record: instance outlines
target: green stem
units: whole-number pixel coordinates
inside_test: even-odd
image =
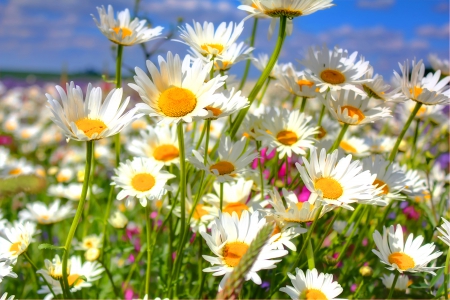
[[[93,200],[93,182],[95,166],[95,144],[93,144],[93,146],[92,153],[93,151],[91,166],[92,164],[91,171],[92,176],[90,176],[89,185],[89,190],[88,188],[89,194],[89,200],[86,205],[86,207],[83,214],[83,223],[84,223],[82,235],[83,239],[87,234],[87,233],[89,226],[88,218],[89,214],[90,204]]]
[[[225,76],[225,74],[224,70],[221,70],[219,71],[221,76]],[[226,81],[224,81],[224,85],[223,86],[225,90],[227,90],[227,86]]]
[[[108,227],[108,220],[113,200],[114,190],[114,186],[110,186],[110,190],[108,196],[107,204],[105,209],[105,213],[103,219],[103,225],[102,242],[102,246],[100,249],[100,260],[104,261],[104,250],[106,246],[108,231],[107,233]]]
[[[145,207],[146,219],[146,224],[147,250],[147,266],[146,270],[145,291],[145,295],[149,295],[150,280],[151,262],[151,228],[150,213],[151,215],[150,207],[150,203],[147,203],[147,206]]]
[[[387,299],[392,299],[393,294],[395,289],[396,284],[400,274],[397,270],[395,273],[395,277],[393,282],[388,296]]]
[[[23,255],[30,264],[32,267],[34,271],[34,275],[36,275],[36,271],[38,271],[38,269],[37,267],[28,255],[27,252],[22,252]],[[41,273],[40,275],[42,279],[43,279],[45,283],[49,288],[50,291],[55,298],[56,296],[51,286],[46,279]],[[38,285],[38,282],[35,283]]]
[[[82,215],[87,193],[88,185],[90,177],[91,166],[93,153],[93,145],[94,141],[87,141],[85,173],[81,196],[79,201],[77,210],[68,234],[65,244],[63,258],[62,262],[63,282],[64,283],[63,287],[68,293],[70,288],[68,282],[68,275],[67,271],[68,267],[68,259],[70,251],[72,241],[79,222]]]
[[[446,262],[445,261],[444,279],[444,287],[445,299],[447,299],[448,300],[449,298],[450,289],[448,288],[449,284],[450,264],[450,248],[447,253]]]
[[[203,241],[201,237],[197,240],[199,240],[199,244],[198,263],[198,267],[199,265],[198,271],[199,275],[198,273],[199,279],[198,278],[199,285],[199,289],[197,297],[197,299],[205,299],[202,297],[205,278],[203,271],[203,266],[202,268],[203,263],[203,259],[202,255],[203,249]]]
[[[249,70],[251,63],[251,59],[247,60],[244,72],[239,86],[237,90],[242,90],[243,87],[246,81],[249,71]],[[254,18],[254,24],[253,22],[252,32],[250,40],[250,47],[253,47],[256,35],[257,26],[258,20],[258,18]]]
[[[204,163],[206,166],[208,159],[207,161],[208,155],[208,151],[209,145],[210,135],[211,119],[207,119],[205,124],[206,130],[205,150],[204,157]]]
[[[389,159],[391,163],[393,162],[395,158],[400,144],[409,127],[417,113],[422,105],[422,103],[418,102],[416,102],[416,104],[414,108],[404,126],[399,136],[398,137],[393,149],[391,153],[390,154]]]
[[[341,208],[339,208],[337,212],[335,212],[330,222],[322,236],[321,239],[314,250],[314,253],[317,253],[320,249],[324,241],[331,229],[334,223],[341,211]]]
[[[132,276],[134,272],[137,267],[143,256],[146,251],[143,250],[147,248],[142,247],[140,251],[132,265],[125,281],[122,289],[124,291],[126,290],[128,286]]]
[[[266,84],[265,84],[260,97],[259,97],[257,106],[259,107],[261,104],[265,94],[271,81],[271,78],[269,77],[266,82]]]
[[[326,109],[325,105],[322,105],[322,108],[320,113],[318,122],[317,126],[320,127],[325,113],[325,109]]]
[[[360,284],[359,283],[358,287],[353,296],[353,299],[358,299],[357,297],[364,284],[364,277],[362,277]]]
[[[302,99],[300,111],[301,113],[304,112],[304,111],[306,104],[307,97],[302,97]]]
[[[342,140],[349,126],[349,124],[345,123],[342,127],[337,139],[335,141],[329,151],[329,153],[331,153],[339,147],[340,143]]]
[[[309,239],[306,251],[308,266],[309,269],[311,270],[315,268],[314,254],[312,245],[311,240],[312,239]]]
[[[200,146],[202,141],[205,134],[206,128],[206,122],[209,120],[205,121],[204,125],[202,129],[200,137],[195,148],[197,150],[198,150]]]
[[[114,282],[113,277],[107,266],[101,261],[98,262],[104,267],[104,268],[109,280],[110,281],[113,288],[114,293],[116,298],[118,299],[122,298],[120,296],[120,294]]]
[[[265,199],[264,198],[264,181],[263,164],[263,159],[261,156],[258,160],[258,166],[260,175],[261,195],[261,200]],[[259,153],[261,146],[261,142],[257,141],[257,145],[258,151]]]
[[[116,88],[121,88],[122,82],[122,75],[121,77],[122,65],[123,47],[122,45],[118,45],[117,51],[116,66]],[[119,164],[120,160],[120,153],[121,149],[120,140],[120,133],[117,133],[114,138],[115,138],[115,144],[116,164],[116,168]]]
[[[270,74],[270,73],[275,65],[282,48],[285,37],[286,24],[287,18],[283,15],[280,19],[280,23],[278,36],[275,48],[270,58],[266,67],[250,93],[248,97],[249,105],[247,108],[241,110],[236,118],[232,127],[230,133],[231,138],[233,138],[237,132],[247,113],[251,105],[256,98],[259,92],[263,86]]]
[[[223,185],[224,185],[222,181],[220,184],[220,212],[222,212],[223,208]]]
[[[414,164],[410,167],[414,167],[415,158],[416,156],[417,142],[419,130],[420,124],[420,119],[417,119],[416,121],[416,125],[414,133],[413,141],[411,149],[411,156],[410,156],[412,164]]]

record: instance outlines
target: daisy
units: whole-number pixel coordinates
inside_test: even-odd
[[[296,162],[296,166],[305,185],[310,192],[313,200],[317,199],[334,206],[341,206],[352,211],[354,209],[348,204],[355,203],[368,203],[375,198],[377,192],[372,185],[375,175],[371,175],[369,171],[363,171],[362,166],[359,161],[351,161],[352,156],[348,155],[337,162],[338,153],[337,149],[330,154],[327,154],[325,149],[321,149],[319,156],[316,148],[312,148],[309,161],[304,157],[302,158],[304,166]]]
[[[247,47],[244,42],[238,43],[240,44],[234,43],[228,48],[222,51],[223,52],[214,59],[215,70],[223,71],[227,71],[234,65],[238,62],[244,60],[253,59],[251,53],[255,49],[252,47]]]
[[[108,221],[111,225],[112,226],[117,229],[124,229],[128,222],[128,218],[121,212],[118,210],[116,210],[116,211],[112,213],[110,217],[109,216]]]
[[[100,22],[92,15],[93,18],[97,26],[104,35],[112,42],[124,46],[131,46],[136,44],[145,43],[158,37],[163,29],[163,27],[159,26],[152,28],[145,27],[146,21],[135,18],[130,22],[130,13],[128,9],[126,9],[117,13],[117,19],[114,18],[114,12],[113,7],[109,4],[107,12],[104,6],[96,8],[100,18]]]
[[[372,78],[372,69],[366,74],[371,74],[368,76],[371,80],[366,82],[361,85],[368,98],[371,98],[384,101],[386,102],[390,101],[395,102],[399,102],[403,100],[401,97],[398,97],[399,88],[391,89],[391,86],[384,81],[382,76],[377,74]]]
[[[34,241],[33,235],[37,234],[36,233],[36,228],[35,224],[28,222],[24,223],[17,223],[9,228],[4,228],[2,233],[6,238],[0,236],[0,257],[11,259],[15,263],[19,255],[26,251],[30,243]]]
[[[411,283],[407,275],[399,275],[395,286],[395,290],[402,291],[406,291]],[[389,276],[384,274],[381,278],[382,283],[384,284],[386,288],[391,289],[396,275],[391,273]]]
[[[7,258],[0,258],[0,284],[5,276],[6,277],[16,278],[18,277],[17,274],[12,271],[13,269],[14,261]]]
[[[141,130],[141,137],[139,138],[132,139],[128,147],[128,151],[135,156],[148,158],[155,161],[155,162],[162,163],[167,166],[174,164],[179,165],[180,160],[179,157],[180,153],[176,126],[162,125],[148,126],[146,130]],[[185,150],[188,154],[191,150],[192,144],[188,136],[185,137]]]
[[[346,237],[350,236],[355,225],[355,223],[351,223],[347,231],[344,233],[345,228],[346,228],[348,223],[346,221],[342,221],[336,220],[333,224],[333,230],[335,230],[338,234],[342,234]],[[355,234],[357,234],[359,230],[358,227],[355,232]]]
[[[112,177],[113,182],[110,184],[116,186],[121,189],[117,196],[117,200],[122,200],[128,196],[127,203],[136,197],[139,200],[142,206],[147,206],[147,200],[154,201],[160,199],[167,191],[168,187],[165,183],[170,179],[175,178],[175,176],[165,171],[161,171],[163,164],[146,158],[141,158],[135,157],[132,161],[128,160],[124,163],[120,163],[119,167],[115,170],[116,176]]]
[[[215,256],[211,256],[203,255],[203,258],[212,264],[212,266],[203,270],[205,272],[214,272],[212,276],[218,276],[225,275],[222,279],[219,285],[219,291],[222,290],[226,281],[235,267],[239,264],[240,260],[249,248],[249,246],[256,237],[258,233],[266,223],[266,219],[260,216],[259,212],[254,212],[251,214],[247,211],[243,211],[240,219],[235,212],[231,217],[228,213],[221,214],[216,220],[211,229],[211,235],[205,232],[200,233]],[[276,267],[275,264],[281,260],[273,260],[288,254],[287,250],[274,250],[271,246],[266,244],[260,251],[252,267],[245,277],[246,281],[252,279],[253,282],[260,285],[262,282],[257,272],[263,269],[271,269]]]
[[[328,109],[332,116],[340,122],[350,125],[360,125],[369,123],[373,123],[384,118],[391,117],[391,111],[389,107],[381,107],[368,108],[370,98],[365,98],[351,90],[350,90],[333,93],[326,99],[319,95],[318,97]]]
[[[68,140],[72,139],[80,141],[86,141],[102,139],[119,133],[124,127],[134,120],[142,116],[142,114],[137,114],[136,108],[131,109],[127,113],[123,114],[130,100],[128,96],[121,105],[123,89],[113,89],[102,103],[102,91],[100,87],[94,89],[90,83],[87,88],[85,101],[83,101],[83,93],[80,87],[72,83],[66,85],[67,94],[61,86],[56,86],[61,99],[61,102],[53,98],[50,94],[46,94],[52,114],[51,120],[62,129]]]
[[[253,60],[252,62],[255,67],[262,72],[265,70],[269,60],[269,58],[268,54],[263,53],[265,54],[258,54],[258,57]],[[277,79],[280,75],[282,72],[282,66],[277,63],[279,62],[276,62],[270,73],[268,78],[272,80]]]
[[[275,0],[271,1],[265,0],[253,0],[252,5],[241,5],[237,8],[249,12],[251,16],[258,17],[262,15],[272,18],[272,20],[269,29],[269,38],[270,38],[275,28],[277,19],[281,17],[286,17],[288,21],[286,27],[286,34],[291,35],[293,27],[292,19],[296,17],[305,16],[320,10],[332,7],[334,4],[330,3],[334,0]]]
[[[374,241],[379,250],[372,250],[374,254],[378,256],[383,264],[388,265],[387,269],[392,270],[397,270],[401,273],[406,272],[426,272],[435,275],[434,270],[441,267],[427,267],[426,264],[440,256],[442,252],[433,252],[435,248],[434,242],[421,246],[424,239],[422,235],[415,238],[412,233],[408,236],[405,244],[404,241],[402,226],[398,225],[395,230],[393,225],[387,230],[385,226],[383,229],[383,236],[376,230],[373,235]]]
[[[296,226],[289,226],[281,220],[275,215],[269,213],[265,217],[268,222],[274,222],[275,226],[273,231],[269,240],[269,245],[271,245],[274,249],[283,250],[286,248],[290,249],[292,251],[296,251],[297,249],[295,245],[291,240],[303,233],[305,233],[306,229]]]
[[[450,247],[450,222],[442,217],[441,218],[443,222],[444,223],[440,226],[442,227],[437,227],[437,230],[443,235],[437,237],[440,239],[446,244]]]
[[[352,154],[353,156],[360,157],[366,156],[370,154],[369,151],[369,147],[366,143],[365,140],[354,136],[345,135],[339,144],[339,148],[343,150],[346,154]]]
[[[450,75],[450,63],[448,59],[442,59],[442,60],[435,54],[430,54],[428,57],[428,59],[434,71],[436,71],[440,70],[442,75],[446,76]]]
[[[318,128],[309,125],[308,123],[312,120],[312,116],[307,116],[298,110],[291,111],[286,109],[279,110],[271,109],[267,115],[262,118],[261,129],[258,129],[260,136],[256,139],[262,142],[263,147],[268,147],[268,151],[270,152],[275,148],[279,154],[279,160],[286,156],[291,157],[293,153],[300,155],[306,155],[306,149],[311,148],[314,142],[313,136],[318,132]]]
[[[320,93],[322,93],[329,89],[333,91],[337,91],[342,89],[355,91],[360,94],[360,90],[355,85],[367,82],[368,80],[363,78],[365,74],[369,71],[369,61],[354,63],[357,55],[357,52],[352,53],[349,57],[347,50],[342,49],[335,47],[331,52],[325,44],[322,49],[318,48],[314,49],[311,47],[305,60],[299,62],[302,64],[308,69],[306,70],[313,81],[315,81]]]
[[[334,299],[343,292],[341,285],[337,281],[333,281],[333,274],[318,273],[317,269],[307,270],[306,274],[298,268],[296,268],[296,275],[288,273],[288,275],[293,285],[280,288],[280,291],[288,294],[293,299],[326,299],[330,300]]]
[[[409,67],[409,62],[407,59],[403,65],[399,64],[402,73],[402,77],[396,72],[394,70],[394,74],[401,83],[401,91],[406,98],[425,105],[429,105],[446,104],[450,103],[449,96],[450,98],[450,91],[448,84],[450,81],[450,75],[440,80],[441,74],[440,70],[436,71],[433,75],[424,78],[425,68],[422,60],[416,63],[415,59],[412,62],[412,71]]]
[[[73,208],[71,203],[67,203],[64,205],[60,205],[60,201],[61,200],[57,199],[49,206],[42,202],[35,202],[26,204],[26,209],[19,212],[19,219],[23,222],[28,220],[36,223],[43,224],[53,224],[61,221],[67,218],[72,217],[75,213],[75,209]]]
[[[160,67],[160,72],[151,61],[147,60],[147,67],[152,78],[151,80],[140,68],[135,67],[136,75],[134,78],[136,84],[129,84],[130,87],[138,92],[141,98],[145,103],[136,104],[140,111],[151,116],[156,116],[161,117],[163,123],[192,122],[193,117],[205,118],[210,114],[204,108],[213,103],[215,99],[218,95],[214,93],[225,83],[226,76],[217,76],[205,83],[212,67],[212,61],[204,66],[200,59],[195,60],[191,67],[190,62],[190,57],[188,54],[182,61],[178,55],[173,56],[171,52],[167,53],[167,61],[159,55],[158,59]]]
[[[244,27],[244,21],[237,24],[230,22],[227,27],[226,22],[222,22],[214,31],[214,24],[204,21],[203,26],[198,22],[193,21],[193,28],[188,24],[186,24],[185,28],[179,27],[181,32],[180,37],[183,41],[179,41],[189,46],[199,53],[205,55],[211,55],[215,56],[220,55],[229,48],[235,42],[242,32]]]
[[[278,78],[279,82],[275,85],[284,89],[290,93],[304,98],[315,98],[317,95],[315,82],[307,79],[303,72],[296,72],[294,68],[291,63],[288,63],[283,71],[279,74]]]
[[[230,115],[236,112],[249,105],[247,97],[241,96],[241,91],[234,92],[236,91],[233,87],[230,91],[227,90],[222,93],[221,96],[217,97],[213,103],[205,108],[208,112],[209,111],[212,119],[222,118]]]
[[[251,146],[246,147],[246,140],[243,138],[235,143],[232,143],[230,136],[223,135],[220,142],[218,150],[219,158],[217,162],[211,162],[208,155],[206,165],[203,163],[204,159],[204,156],[194,149],[192,152],[194,156],[190,158],[190,162],[199,169],[203,170],[208,174],[215,175],[218,182],[232,181],[234,176],[242,172],[246,166],[250,164],[258,155],[253,147]]]
[[[82,183],[71,183],[67,185],[59,184],[49,186],[47,193],[52,196],[56,197],[65,198],[74,201],[79,201],[81,197],[82,189]],[[88,188],[87,199],[85,200],[89,200],[89,194],[96,195],[102,192],[102,189],[96,185],[92,185],[92,192]]]
[[[428,193],[426,184],[425,179],[421,176],[417,170],[411,169],[407,169],[406,165],[401,166],[401,168],[398,164],[394,164],[394,167],[404,172],[407,181],[405,186],[404,193],[411,197],[417,196],[418,195],[422,195],[426,192]]]
[[[37,170],[35,166],[34,166],[28,161],[23,157],[19,159],[12,159],[8,162],[6,162],[4,169],[1,171],[2,175],[11,176],[15,176],[31,174],[36,174]]]
[[[382,136],[377,134],[373,134],[366,138],[365,139],[365,144],[369,147],[369,151],[373,154],[383,154],[390,153],[392,150],[395,143],[395,139],[391,137],[387,136]]]
[[[328,139],[332,139],[337,138],[338,132],[340,130],[340,126],[339,123],[329,117],[326,113],[323,117],[321,125],[318,130],[320,132],[316,135],[318,140]],[[313,122],[317,124],[319,116],[317,114]]]

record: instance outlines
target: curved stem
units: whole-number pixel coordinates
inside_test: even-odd
[[[400,144],[409,127],[417,113],[422,105],[422,103],[418,102],[416,102],[416,104],[414,108],[404,126],[399,136],[398,137],[393,149],[392,150],[389,157],[390,162],[393,162],[395,158]]]
[[[350,125],[345,123],[342,127],[337,139],[335,141],[329,151],[329,153],[331,153],[339,147],[340,143],[342,140],[349,126]]]
[[[108,234],[107,232],[108,228],[108,219],[113,201],[114,189],[115,186],[110,186],[110,190],[108,196],[107,204],[105,209],[105,213],[103,219],[103,226],[102,241],[102,246],[100,249],[100,260],[104,261],[104,250],[106,246],[107,239],[106,238]]]
[[[396,284],[400,274],[397,270],[395,273],[395,277],[393,282],[388,296],[387,299],[392,299],[393,293],[395,289]]]
[[[239,86],[237,90],[242,90],[243,87],[246,81],[249,72],[250,64],[251,66],[251,61],[249,58],[246,63],[245,69]],[[258,20],[258,18],[254,18],[254,21],[252,29],[252,34],[250,40],[250,47],[253,47],[256,35],[257,26]]]
[[[225,76],[225,74],[224,70],[220,70],[219,72],[221,76]],[[224,81],[224,85],[223,86],[225,90],[227,90],[227,86],[226,81]]]
[[[410,167],[414,168],[415,159],[416,155],[417,143],[418,136],[420,124],[420,119],[417,119],[416,121],[416,125],[414,133],[413,141],[411,149],[411,153],[410,158],[411,158],[412,166]]]
[[[145,207],[146,221],[146,225],[147,251],[147,266],[146,270],[145,289],[145,295],[149,295],[150,280],[151,262],[151,228],[150,213],[151,215],[150,207],[150,203],[147,203],[147,206]]]
[[[337,212],[335,212],[330,222],[322,236],[322,237],[318,244],[317,243],[315,250],[314,248],[314,253],[317,253],[320,249],[324,241],[338,216],[340,213],[342,208],[339,208]]]
[[[305,111],[304,110],[306,105],[307,98],[306,97],[302,97],[302,99],[300,111],[301,113]]]
[[[62,262],[63,282],[64,283],[63,288],[69,293],[70,293],[69,289],[67,267],[68,269],[68,259],[70,251],[72,241],[80,219],[82,215],[87,193],[90,176],[91,166],[93,151],[93,145],[94,141],[87,141],[85,173],[83,185],[80,199],[78,205],[77,210],[68,234],[65,244],[63,258]]]
[[[33,268],[34,272],[38,271],[38,269],[34,263],[28,255],[27,252],[22,252],[23,255]],[[51,293],[55,298],[56,296],[53,290],[51,285],[48,282],[45,277],[41,274],[40,275],[42,279],[43,279],[45,283],[48,287]],[[35,283],[38,284],[38,282]],[[39,286],[38,287],[39,289]]]
[[[271,79],[270,77],[269,77],[266,82],[266,84],[265,84],[263,89],[261,95],[258,100],[258,106],[257,104],[258,108],[261,104],[268,87],[270,85]]]
[[[132,276],[139,263],[142,258],[142,257],[146,251],[143,250],[147,248],[142,247],[140,251],[132,265],[128,274],[125,281],[124,282],[122,290],[124,291],[126,290],[128,286]]]
[[[208,151],[209,145],[210,135],[211,119],[207,119],[205,123],[206,132],[205,147],[204,162],[205,166],[207,163]]]
[[[320,127],[325,113],[325,109],[326,109],[325,105],[322,105],[322,108],[320,113],[318,122],[317,126]]]
[[[275,48],[270,58],[266,67],[250,93],[248,97],[249,106],[241,110],[236,118],[230,132],[231,139],[232,137],[233,139],[237,131],[244,119],[246,114],[250,108],[251,105],[256,98],[259,92],[263,86],[270,74],[277,60],[281,50],[285,37],[286,24],[287,18],[284,16],[280,18],[280,23],[278,36]]]
[[[118,291],[116,286],[113,280],[112,274],[111,273],[105,264],[101,261],[98,262],[103,266],[111,284],[113,288],[114,293],[116,298],[119,299],[121,298],[120,295],[119,291]]]
[[[122,65],[123,47],[122,45],[118,45],[117,51],[116,66],[116,88],[121,88],[122,77],[121,75]],[[121,149],[120,140],[120,133],[117,133],[114,138],[115,138],[115,144],[116,164],[116,168],[119,164],[120,160],[120,153]]]

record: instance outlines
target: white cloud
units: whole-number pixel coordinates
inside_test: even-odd
[[[395,3],[395,0],[358,0],[357,2],[357,6],[361,8],[370,9],[384,9],[392,7]]]
[[[450,24],[448,23],[440,27],[433,25],[423,25],[417,28],[416,31],[419,36],[427,37],[430,38],[445,39],[449,39],[450,32],[449,28]]]

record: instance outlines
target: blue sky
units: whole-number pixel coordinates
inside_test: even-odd
[[[336,6],[310,15],[294,19],[294,31],[292,36],[287,39],[280,58],[282,62],[301,60],[309,47],[326,43],[329,47],[337,45],[350,51],[357,51],[373,64],[376,72],[389,77],[398,68],[397,63],[415,57],[426,60],[429,53],[435,53],[442,58],[449,58],[449,0],[334,0]],[[127,8],[133,9],[133,0],[112,0],[108,1],[96,0],[0,0],[0,70],[60,71],[64,65],[71,72],[89,69],[102,70],[106,68],[113,70],[114,62],[110,48],[111,44],[98,30],[90,14],[97,16],[96,6],[112,4],[117,11]],[[169,0],[165,1],[149,0],[141,0],[139,15],[147,17],[153,24],[165,27],[165,32],[176,23],[177,17],[183,17],[184,22],[201,21],[221,22],[238,21],[245,17],[246,13],[238,10],[239,0]],[[274,44],[275,38],[269,41],[267,37],[268,21],[266,20],[259,24],[255,53],[270,52]],[[144,65],[144,57],[139,47],[126,47],[124,54],[124,63],[131,67]],[[169,40],[162,48],[185,56],[186,46]],[[245,30],[240,40],[244,40],[249,36],[252,20],[245,23]],[[239,66],[234,72],[239,73]]]

